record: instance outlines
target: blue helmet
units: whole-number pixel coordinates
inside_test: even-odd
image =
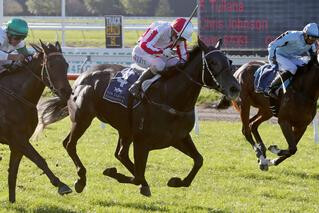
[[[319,32],[318,25],[315,23],[311,23],[307,24],[304,28],[303,31],[307,36],[311,36],[317,38],[319,38]]]

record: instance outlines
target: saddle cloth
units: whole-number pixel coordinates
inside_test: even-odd
[[[111,80],[109,84],[104,93],[103,98],[104,99],[111,102],[119,104],[124,107],[128,109],[128,99],[130,95],[129,91],[128,90],[133,83],[139,78],[140,74],[144,71],[143,68],[137,67],[135,65],[131,65],[133,66],[126,68],[121,71],[118,72]],[[158,79],[160,78],[160,75],[155,75],[154,77],[150,79],[143,82],[142,86],[142,90],[145,92],[150,86],[153,83]],[[141,100],[134,99],[132,107],[134,108],[138,106],[140,104]]]
[[[258,93],[265,93],[267,94],[269,87],[271,83],[274,79],[276,76],[277,70],[277,66],[275,65],[266,64],[258,68],[254,75],[254,84],[255,92]],[[289,79],[284,82],[285,89],[286,88],[290,85],[291,79]],[[278,93],[283,86],[282,85],[277,89],[276,93],[278,94]]]

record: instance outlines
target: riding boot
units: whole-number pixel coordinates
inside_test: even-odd
[[[284,70],[286,71],[278,72],[275,78],[271,83],[268,90],[267,94],[271,97],[276,99],[278,98],[276,94],[275,95],[275,91],[279,88],[282,83],[283,82],[284,82],[289,78],[292,76],[291,72]]]
[[[142,74],[133,85],[129,88],[129,92],[135,97],[139,97],[140,92],[141,90],[141,86],[144,81],[153,77],[154,75],[150,68],[149,68],[144,72]]]

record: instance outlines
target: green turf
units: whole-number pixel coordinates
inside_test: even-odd
[[[268,172],[263,172],[258,169],[255,154],[241,134],[241,125],[237,122],[200,122],[200,136],[193,135],[196,146],[204,158],[204,164],[189,188],[170,188],[165,185],[172,176],[184,178],[192,166],[192,160],[173,148],[163,150],[151,151],[147,166],[146,176],[152,191],[152,197],[148,198],[141,196],[137,186],[121,184],[101,174],[106,167],[116,166],[120,172],[130,175],[114,157],[117,138],[117,133],[109,127],[101,130],[99,121],[94,121],[92,126],[80,140],[78,146],[78,153],[87,169],[87,187],[80,195],[75,192],[66,196],[59,196],[56,190],[38,168],[24,157],[18,174],[17,193],[17,202],[13,204],[8,204],[7,174],[9,151],[7,146],[0,146],[0,154],[2,158],[0,165],[2,173],[0,177],[0,198],[1,212],[192,212],[319,212],[318,195],[319,174],[318,170],[319,158],[317,153],[319,148],[313,141],[312,127],[308,129],[300,143],[296,154],[278,167],[271,167]],[[72,186],[77,177],[76,169],[62,146],[62,141],[69,129],[69,121],[66,119],[59,123],[55,124],[42,135],[38,141],[32,143],[46,160],[49,166],[60,179]],[[267,145],[276,144],[282,147],[287,147],[278,125],[266,123],[261,127],[261,133]],[[270,159],[275,155],[269,154]]]

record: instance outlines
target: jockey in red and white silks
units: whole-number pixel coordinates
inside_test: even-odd
[[[191,23],[188,24],[181,36],[183,38],[177,42],[176,48],[176,52],[178,56],[172,58],[173,54],[171,50],[173,44],[176,38],[178,33],[180,33],[187,21],[185,18],[178,18],[172,23],[159,21],[152,24],[150,26],[144,34],[140,38],[137,44],[133,50],[132,56],[135,63],[144,68],[152,67],[154,72],[164,70],[165,67],[173,66],[180,61],[187,61],[188,57],[187,49],[187,45],[186,41],[191,41],[191,36],[193,31],[193,27]]]
[[[150,25],[146,32],[142,35],[138,41],[138,44],[134,48],[132,54],[133,61],[138,65],[144,68],[148,68],[132,86],[129,90],[134,96],[138,96],[140,86],[144,80],[151,78],[154,74],[161,73],[165,68],[176,65],[178,63],[187,61],[189,56],[187,50],[187,41],[191,41],[193,30],[193,26],[191,22],[187,23],[187,19],[183,18],[178,18],[173,22],[161,22],[163,21],[156,22]],[[179,40],[176,43],[176,49],[177,57],[174,56],[175,54],[173,50],[173,44],[180,34]],[[181,35],[180,35],[183,28],[184,30]]]

